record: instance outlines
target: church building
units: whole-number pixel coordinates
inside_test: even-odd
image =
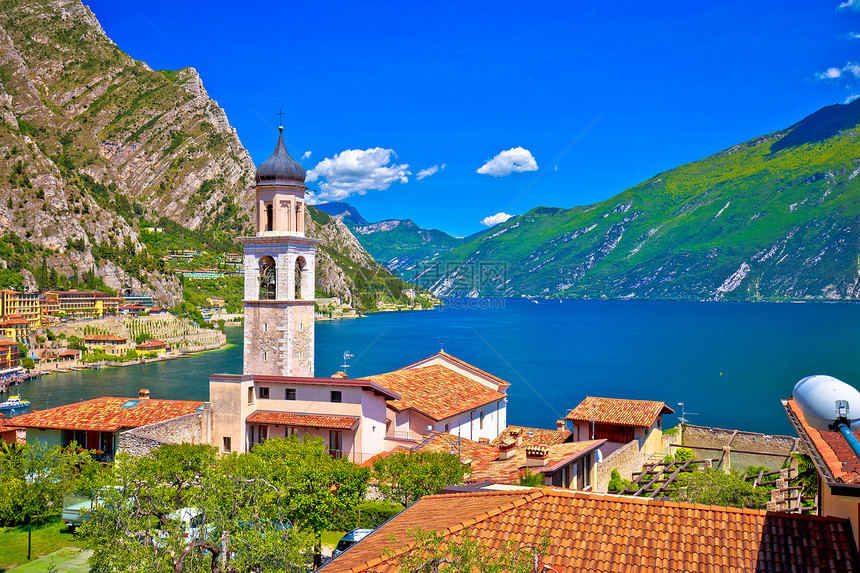
[[[210,375],[211,440],[224,453],[245,451],[269,438],[308,435],[323,438],[333,456],[361,463],[376,455],[425,436],[431,431],[453,433],[469,439],[493,440],[506,426],[507,382],[442,352],[393,372],[360,379],[314,377],[314,341],[315,266],[318,240],[305,236],[305,170],[287,151],[281,128],[275,151],[256,171],[256,235],[240,239],[244,246],[244,373]]]

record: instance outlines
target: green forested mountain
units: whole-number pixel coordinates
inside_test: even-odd
[[[333,202],[319,205],[317,207],[345,224],[374,259],[382,264],[390,271],[406,281],[412,280],[422,270],[421,266],[463,242],[463,239],[457,238],[439,230],[422,228],[410,220],[391,219],[369,224],[359,213],[355,207],[343,202]]]
[[[463,294],[479,295],[689,299],[855,299],[860,297],[860,130],[860,99],[850,104],[828,106],[784,130],[730,148],[712,156],[660,174],[602,203],[567,209],[540,207],[511,219],[492,231],[457,246],[436,260],[436,265],[418,281],[438,295]]]

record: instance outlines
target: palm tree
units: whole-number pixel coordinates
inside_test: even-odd
[[[810,456],[805,453],[790,453],[791,458],[797,463],[798,474],[790,480],[791,484],[796,486],[798,485],[802,487],[802,494],[807,497],[816,496],[818,489],[818,475],[814,464]]]

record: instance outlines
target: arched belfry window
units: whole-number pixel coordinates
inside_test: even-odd
[[[303,298],[302,288],[303,274],[305,267],[305,261],[303,257],[297,257],[295,265],[295,299],[299,300]]]
[[[271,203],[266,206],[266,231],[273,231],[273,207]]]
[[[277,273],[274,259],[270,256],[264,256],[260,261],[260,274],[259,279],[260,283],[259,296],[259,300],[275,300],[276,294]]]

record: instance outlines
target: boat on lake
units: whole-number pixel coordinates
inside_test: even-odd
[[[0,403],[0,411],[6,410],[10,410],[21,409],[26,408],[30,406],[30,400],[22,400],[20,396],[12,396],[7,400]]]

